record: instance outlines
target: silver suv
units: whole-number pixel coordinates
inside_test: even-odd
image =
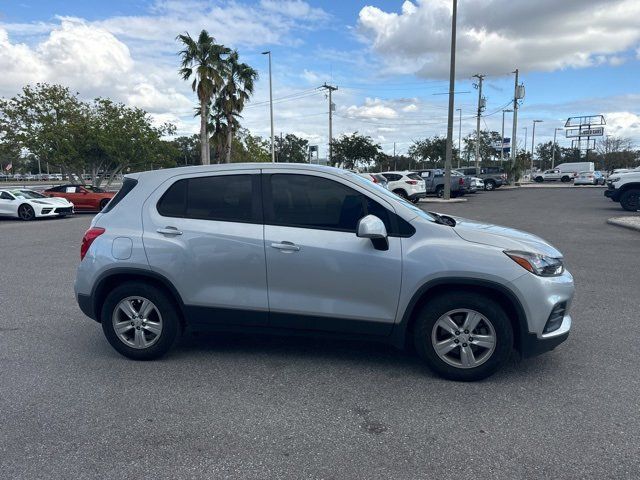
[[[234,164],[170,169],[127,175],[120,191],[94,220],[83,238],[75,290],[81,311],[101,324],[108,341],[119,353],[134,359],[154,359],[166,353],[184,329],[203,329],[347,334],[364,339],[381,339],[399,347],[412,346],[436,373],[454,380],[477,380],[492,374],[505,362],[514,348],[524,357],[552,349],[567,338],[572,323],[568,311],[574,292],[573,277],[564,268],[561,253],[542,239],[520,231],[427,212],[351,172],[320,166],[289,164]]]

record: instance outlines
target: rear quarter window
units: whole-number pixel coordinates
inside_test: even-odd
[[[128,195],[138,183],[137,180],[129,178],[125,178],[122,186],[115,196],[111,199],[107,205],[102,211],[102,213],[107,213],[110,211]]]

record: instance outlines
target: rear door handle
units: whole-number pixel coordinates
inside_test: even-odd
[[[289,251],[291,252],[300,250],[300,247],[291,242],[286,241],[282,241],[282,242],[277,243],[273,243],[272,242],[271,247],[282,251]]]
[[[183,232],[178,230],[176,227],[168,226],[166,227],[157,229],[157,232],[161,234],[166,235],[175,236],[182,235]]]

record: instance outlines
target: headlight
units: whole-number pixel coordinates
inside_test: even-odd
[[[613,183],[620,181],[621,177],[613,177],[615,178],[610,178],[609,181]]]
[[[505,251],[504,253],[521,266],[528,271],[536,275],[546,277],[557,276],[562,274],[564,270],[563,263],[561,258],[555,258],[544,255],[529,252],[511,251]]]

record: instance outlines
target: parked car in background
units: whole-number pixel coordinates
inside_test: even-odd
[[[440,198],[444,195],[444,170],[440,169],[424,169],[416,172],[425,182],[426,193],[433,194]],[[451,197],[457,197],[462,196],[470,190],[470,177],[466,177],[461,175],[453,175],[452,173],[450,185]]]
[[[569,311],[574,293],[574,280],[564,266],[561,252],[542,239],[522,231],[424,212],[351,172],[313,165],[256,163],[216,165],[159,170],[128,175],[116,199],[94,218],[83,238],[74,289],[81,311],[101,324],[106,339],[117,352],[134,360],[155,360],[170,351],[183,327],[194,330],[233,330],[253,333],[267,328],[310,335],[345,335],[378,339],[403,348],[411,345],[430,368],[445,378],[468,381],[482,379],[496,372],[509,360],[515,347],[524,358],[555,348],[568,337],[572,321]]]
[[[607,190],[605,190],[604,195],[614,201],[620,203],[623,209],[634,212],[640,210],[640,168],[631,172],[616,174],[612,174],[607,180]]]
[[[383,187],[384,188],[388,189],[388,183],[387,179],[383,175],[379,173],[374,173],[369,172],[365,173],[358,173],[358,175],[379,185]]]
[[[463,175],[463,174],[455,170],[452,170],[451,173],[452,176],[460,178],[460,177],[464,178],[465,182],[465,193],[477,193],[477,188],[478,190],[477,184],[474,180],[472,176]],[[444,176],[444,170],[443,173]]]
[[[422,198],[426,197],[425,182],[420,176],[413,172],[405,171],[391,171],[389,172],[381,172],[381,175],[388,181],[387,189],[403,198],[416,203]]]
[[[32,190],[25,189],[0,190],[0,216],[6,216],[18,218],[22,220],[27,221],[42,217],[62,217],[73,214],[74,210],[73,204],[65,199],[61,198],[50,198]]]
[[[44,194],[49,197],[58,197],[65,198],[74,204],[76,211],[99,211],[103,210],[111,199],[115,194],[115,192],[108,192],[102,189],[96,187],[67,184],[45,190]]]
[[[471,189],[470,193],[477,193],[478,190],[485,190],[485,184],[483,179],[478,177],[471,177]]]
[[[599,171],[584,171],[586,172],[581,172],[575,177],[574,181],[574,185],[605,185],[605,178],[603,174]]]
[[[503,167],[481,167],[479,172],[477,175],[475,166],[455,169],[465,175],[481,178],[484,183],[484,190],[491,191],[503,185],[507,184],[507,176]]]

